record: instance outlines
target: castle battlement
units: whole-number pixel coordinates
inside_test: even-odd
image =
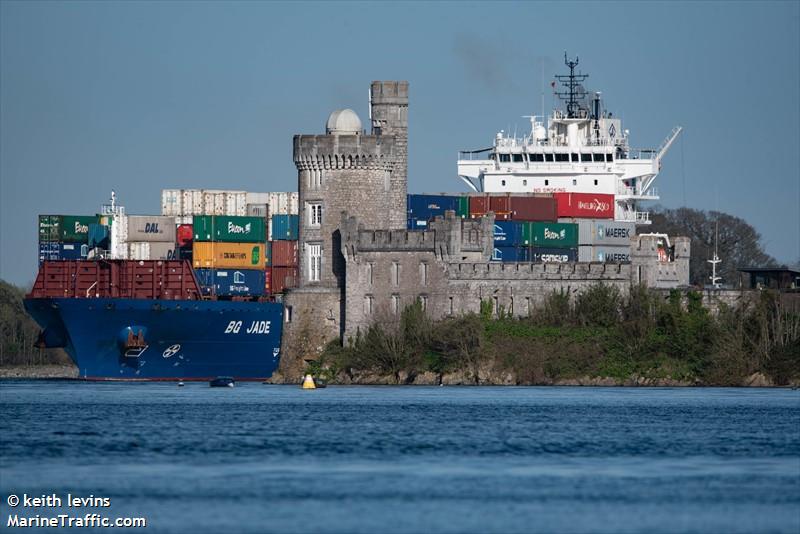
[[[299,170],[333,170],[356,169],[381,170],[391,171],[399,160],[395,150],[395,138],[378,135],[295,135],[294,140],[294,162]]]
[[[564,280],[630,280],[630,264],[583,263],[519,263],[497,262],[466,263],[462,262],[447,264],[448,278],[455,280]]]

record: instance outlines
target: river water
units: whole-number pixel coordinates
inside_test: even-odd
[[[91,383],[63,381],[0,381],[1,418],[0,481],[2,524],[6,528],[9,514],[21,516],[98,513],[106,517],[146,517],[149,532],[693,532],[800,532],[800,392],[786,389],[486,387],[334,387],[308,392],[293,386],[241,384],[232,389],[210,389],[206,384],[138,383]],[[111,506],[86,509],[8,506],[8,495],[55,495],[108,497]]]

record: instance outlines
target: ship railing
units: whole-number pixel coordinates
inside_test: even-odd
[[[630,211],[626,211],[621,214],[618,218],[618,220],[632,222],[639,224],[650,224],[650,212]]]
[[[633,187],[618,186],[616,195],[633,196],[651,196],[658,197],[658,190],[652,187],[645,191],[637,191],[637,188]]]

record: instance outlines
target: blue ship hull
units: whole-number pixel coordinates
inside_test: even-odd
[[[81,378],[105,380],[205,380],[224,375],[240,380],[260,380],[270,377],[279,364],[282,321],[282,304],[266,302],[119,299],[114,298],[81,299],[69,298],[30,298],[25,300],[25,308],[43,329],[43,339],[47,347],[63,347],[78,367]],[[142,341],[132,348],[131,337]]]

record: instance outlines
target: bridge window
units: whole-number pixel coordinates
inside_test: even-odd
[[[571,160],[572,162],[576,162],[579,161],[577,153],[572,153],[571,156]]]
[[[501,180],[501,184],[502,186],[506,186],[506,180]]]
[[[523,162],[523,155],[521,154],[513,154],[513,161],[516,162]]]
[[[544,154],[529,154],[529,160],[532,162],[543,162],[544,160]]]
[[[549,180],[547,179],[544,180],[544,185],[547,186],[549,185]]]
[[[569,154],[563,153],[559,153],[561,154],[555,154],[555,161],[558,162],[569,162]]]
[[[554,157],[553,154],[545,154],[545,161],[548,162],[552,162],[554,161]]]
[[[510,154],[499,154],[500,162],[510,162]]]
[[[592,154],[582,153],[581,156],[581,161],[584,162],[591,162],[592,160]]]
[[[593,161],[596,162],[603,162],[604,160],[604,155],[602,154],[594,154],[593,157]]]
[[[594,185],[596,186],[598,185],[598,181],[596,178],[594,181]]]
[[[607,153],[609,154],[606,154],[606,162],[612,162],[613,160],[613,155],[611,153]]]

